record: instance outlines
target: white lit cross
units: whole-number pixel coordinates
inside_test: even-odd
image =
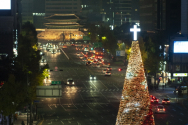
[[[131,30],[129,31],[134,32],[134,39],[136,42],[137,38],[137,32],[141,31],[141,29],[136,27],[138,26],[136,25],[134,25],[134,28],[129,29]]]

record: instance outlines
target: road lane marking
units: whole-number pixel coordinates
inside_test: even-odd
[[[65,124],[61,121],[61,122],[63,125]]]
[[[60,100],[59,98],[59,102],[63,109],[66,111],[66,110],[63,106],[60,101]]]
[[[86,104],[81,94],[79,93],[85,105],[87,105],[92,111],[93,109]]]
[[[48,107],[52,110],[52,109],[48,103]]]
[[[110,102],[110,100],[109,100],[100,92],[107,101]]]
[[[109,88],[105,86],[104,83],[99,80],[97,81],[101,82],[106,88],[107,89]]]
[[[115,87],[116,87],[117,90],[118,88],[113,84],[113,85]]]
[[[69,58],[65,52],[64,52],[62,48],[61,49],[61,50],[67,58],[69,61]]]

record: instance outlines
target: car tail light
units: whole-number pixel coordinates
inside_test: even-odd
[[[171,101],[166,101],[169,102]]]
[[[165,111],[165,108],[162,110]]]
[[[159,101],[159,99],[156,100]]]
[[[152,100],[151,100],[152,102],[154,101]]]
[[[157,110],[159,111],[161,109],[158,108]]]
[[[164,102],[166,101],[161,101]]]

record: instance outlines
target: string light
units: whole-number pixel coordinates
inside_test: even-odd
[[[141,54],[139,46],[138,41],[133,41],[132,44],[128,65],[124,82],[124,86],[122,92],[121,100],[120,101],[119,109],[116,121],[116,125],[142,125],[147,118],[145,117],[148,115],[150,106],[150,101],[147,83],[144,71],[144,67],[142,61]],[[151,125],[154,125],[154,119],[151,123]]]

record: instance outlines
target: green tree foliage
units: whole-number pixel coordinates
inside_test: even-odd
[[[95,24],[90,24],[89,28],[89,32],[88,36],[91,38],[91,42],[101,42],[103,46],[104,50],[105,48],[106,50],[114,55],[115,55],[116,51],[115,53],[116,49],[118,49],[117,40],[115,36],[113,31],[111,31],[109,27],[102,26],[102,24],[100,27],[93,25]]]
[[[34,26],[30,22],[26,22],[22,27],[21,34],[19,35],[18,50],[18,55],[16,59],[15,60],[15,64],[16,80],[19,81],[20,81],[26,85],[28,83],[29,83],[28,92],[28,100],[26,101],[30,102],[34,100],[36,96],[36,86],[44,84],[43,83],[44,76],[42,75],[44,68],[40,69],[39,66],[39,61],[41,60],[40,51],[36,49],[37,44],[37,33]],[[47,67],[48,67],[48,65],[44,66]]]
[[[144,42],[142,37],[140,37],[138,41],[139,41],[140,51],[141,51],[142,61],[145,62],[145,61],[148,57],[146,56],[148,56],[148,52],[146,51],[145,42]]]
[[[18,108],[23,106],[24,105],[26,101],[25,101],[27,97],[26,95],[27,91],[27,88],[24,86],[23,86],[21,82],[16,82],[15,76],[12,74],[10,74],[7,82],[5,82],[3,86],[0,90],[0,103],[1,101],[0,106],[0,111],[3,111],[3,115],[7,116],[15,112]]]
[[[89,31],[88,35],[90,38],[92,43],[99,41],[98,40],[98,27],[95,26],[95,24],[88,24],[89,28],[88,26],[88,33]]]
[[[145,50],[147,53],[147,57],[144,61],[144,66],[148,73],[153,74],[154,74],[159,71],[159,70],[161,66],[161,62],[163,62],[163,56],[161,54],[161,50],[159,48],[160,45],[151,38],[147,38],[149,39],[146,39],[145,46]]]

